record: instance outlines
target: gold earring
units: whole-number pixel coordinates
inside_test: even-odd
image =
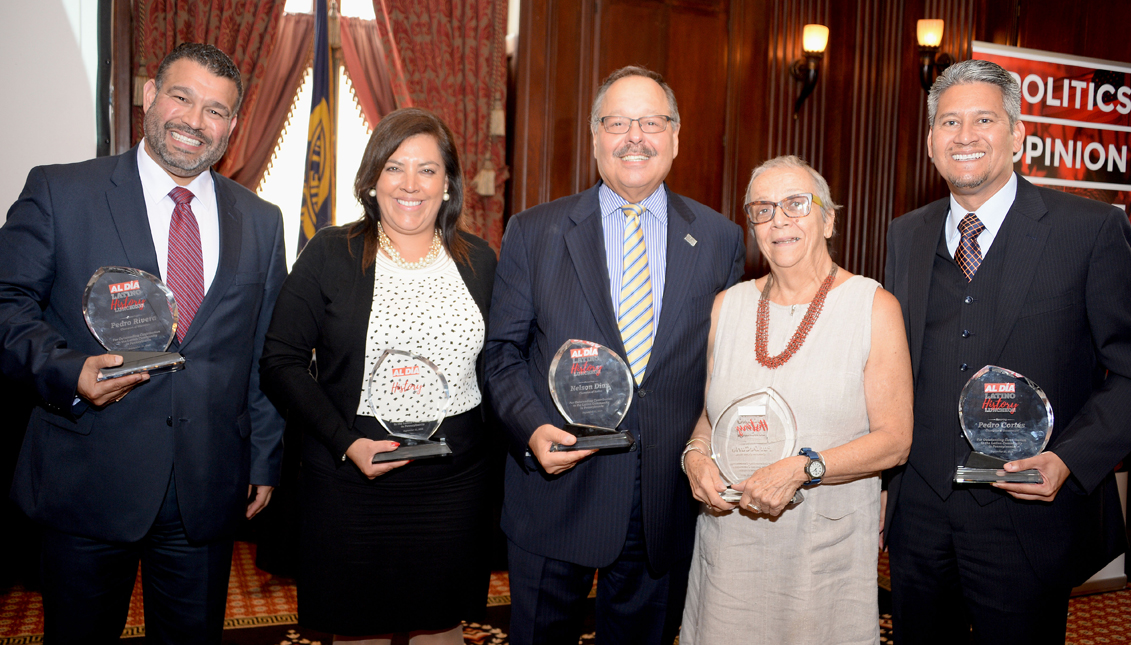
[[[376,197],[377,193],[376,188],[372,188],[368,191],[368,195],[371,197]]]

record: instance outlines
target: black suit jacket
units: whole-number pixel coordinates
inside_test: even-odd
[[[625,356],[610,292],[597,186],[584,192],[529,209],[511,219],[504,237],[496,281],[487,351],[488,389],[497,414],[509,432],[511,442],[506,471],[502,525],[509,538],[524,549],[545,556],[589,566],[606,566],[618,556],[627,533],[637,454],[629,452],[599,452],[560,476],[548,476],[526,451],[530,435],[542,424],[565,425],[550,395],[547,377],[549,362],[568,338],[595,341]],[[668,191],[667,261],[662,307],[647,371],[620,429],[632,431],[640,448],[643,519],[649,560],[659,571],[690,553],[696,505],[678,465],[681,451],[703,408],[707,339],[714,296],[742,277],[745,255],[742,229],[706,206]]]
[[[284,285],[267,335],[261,366],[264,388],[288,415],[287,424],[296,424],[307,436],[315,437],[327,450],[303,450],[304,459],[314,460],[331,472],[346,462],[352,467],[340,475],[353,479],[362,475],[341,457],[355,440],[367,436],[354,425],[365,368],[366,334],[372,310],[376,271],[372,264],[362,272],[363,237],[348,238],[348,227],[331,227],[320,230],[302,251]],[[495,252],[481,238],[462,232],[458,233],[470,245],[469,262],[456,265],[486,323],[493,286],[496,262]],[[477,374],[483,391],[483,351],[477,360]],[[310,369],[312,349],[317,354],[317,378],[312,378]]]
[[[106,353],[87,328],[82,312],[82,294],[91,275],[103,265],[130,266],[160,276],[143,196],[135,148],[123,154],[74,164],[33,168],[18,201],[10,208],[0,239],[0,371],[32,387],[38,396],[20,455],[11,496],[31,518],[62,531],[108,541],[137,541],[147,533],[162,503],[174,466],[180,508],[188,536],[199,541],[229,535],[245,514],[248,484],[276,485],[281,461],[282,419],[260,391],[256,363],[275,299],[286,273],[280,210],[232,181],[213,173],[220,224],[220,250],[217,271],[183,342],[171,347],[187,359],[183,372],[155,375],[120,401],[99,410],[74,401],[79,374],[86,357]]]
[[[1002,513],[1009,513],[1032,566],[1047,582],[1078,584],[1125,549],[1121,512],[1112,470],[1131,450],[1131,231],[1126,214],[1109,205],[1033,185],[1019,177],[1016,198],[987,255],[1005,254],[991,330],[978,336],[971,371],[956,376],[953,389],[932,393],[955,412],[942,419],[923,414],[928,402],[917,400],[913,443],[932,433],[961,433],[956,406],[961,387],[972,372],[988,363],[1017,371],[1042,386],[1054,408],[1055,424],[1047,449],[1058,455],[1073,473],[1052,503],[1022,502],[996,490],[997,500],[980,493],[980,501],[1000,504]],[[950,205],[947,197],[894,220],[889,231],[885,286],[899,299],[905,319],[914,373],[918,380],[934,257]],[[928,454],[914,449],[906,467],[927,469],[926,460],[941,459],[953,470],[953,454]],[[891,526],[898,499],[903,470],[895,472],[890,484],[886,526]]]

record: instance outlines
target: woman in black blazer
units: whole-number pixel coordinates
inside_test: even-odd
[[[408,633],[413,643],[463,643],[460,620],[485,607],[488,449],[482,411],[482,352],[497,256],[482,239],[458,230],[463,190],[459,160],[450,131],[436,115],[410,107],[386,115],[371,137],[355,182],[355,194],[365,208],[365,217],[353,225],[323,229],[306,245],[283,286],[265,342],[261,364],[262,386],[302,433],[300,561],[298,581],[299,619],[307,627],[336,634],[336,640],[362,639],[388,643],[394,633]],[[451,456],[373,464],[373,456],[397,449],[369,406],[368,378],[384,349],[399,349],[428,358],[444,373],[450,392],[447,415],[433,439],[443,437],[452,451]]]

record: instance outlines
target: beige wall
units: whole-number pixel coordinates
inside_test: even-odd
[[[4,221],[9,208],[19,195],[30,169],[36,165],[77,161],[94,157],[96,150],[95,112],[95,72],[97,60],[97,0],[0,0],[0,58],[3,62],[0,80],[4,98],[0,103],[0,145],[4,152],[0,160],[0,222]]]

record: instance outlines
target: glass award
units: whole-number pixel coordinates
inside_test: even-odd
[[[143,372],[156,373],[181,370],[186,360],[178,353],[166,351],[175,336],[178,317],[174,293],[157,277],[144,271],[128,267],[106,266],[97,270],[87,283],[82,299],[83,315],[90,332],[108,352],[123,357],[121,366],[101,368],[97,381]]]
[[[370,375],[367,385],[367,402],[372,413],[389,434],[389,439],[398,441],[401,445],[393,451],[374,454],[371,463],[379,463],[451,455],[452,451],[443,437],[436,441],[431,439],[446,416],[450,395],[448,383],[441,370],[427,358],[403,350],[387,349],[382,352]]]
[[[1004,368],[987,365],[974,374],[965,385],[959,398],[959,417],[964,434],[974,450],[963,465],[958,467],[954,479],[955,483],[987,483],[1000,482],[1023,483],[1042,483],[1043,479],[1039,471],[1034,469],[1011,473],[1003,470],[1004,463],[1035,456],[1043,451],[1049,440],[1054,420],[1053,409],[1043,390],[1032,381],[1020,374]]]
[[[563,344],[553,358],[548,373],[549,388],[555,404],[567,422],[563,429],[577,437],[576,443],[570,446],[555,444],[550,448],[552,452],[598,449],[633,448],[636,442],[630,432],[615,430],[629,411],[633,394],[633,377],[627,364],[613,350],[594,342],[570,339]]]
[[[787,402],[773,388],[763,388],[732,401],[715,420],[712,426],[711,446],[712,456],[728,488],[720,495],[727,503],[737,503],[741,497],[741,492],[730,487],[747,479],[759,469],[796,454],[797,435],[795,418]],[[800,503],[805,498],[799,489],[790,504]]]

